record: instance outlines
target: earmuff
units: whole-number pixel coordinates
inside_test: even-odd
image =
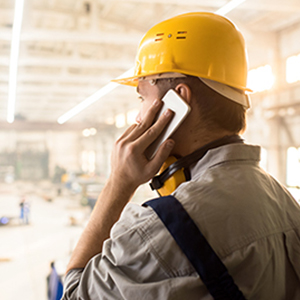
[[[222,138],[209,143],[198,149],[192,153],[184,157],[177,160],[174,156],[169,157],[166,161],[162,166],[157,176],[153,178],[150,184],[151,190],[156,190],[160,196],[165,196],[169,195],[174,192],[179,185],[184,182],[190,180],[189,166],[190,166],[200,160],[209,150],[225,145],[235,143],[243,143],[243,139],[237,135],[233,135],[231,136],[226,136]]]
[[[173,156],[169,156],[163,164],[158,173],[158,176],[154,177],[150,185],[152,189],[157,191],[160,196],[165,196],[169,195],[182,183],[186,181],[190,180],[190,173],[188,169],[183,167],[182,168],[178,167],[179,160]]]

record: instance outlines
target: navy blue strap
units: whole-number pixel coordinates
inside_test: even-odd
[[[169,231],[179,246],[185,254],[198,273],[201,279],[206,286],[213,298],[217,300],[240,300],[245,299],[242,293],[236,285],[222,262],[211,247],[196,225],[185,210],[179,201],[174,196],[164,196],[144,203],[144,206],[150,206],[157,214]]]

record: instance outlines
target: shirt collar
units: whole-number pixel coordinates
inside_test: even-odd
[[[200,173],[201,173],[210,168],[216,165],[231,161],[251,161],[256,164],[260,162],[260,154],[261,150],[260,146],[255,145],[243,144],[229,144],[212,149],[207,152],[205,156],[190,168],[191,176],[192,179],[196,177]]]

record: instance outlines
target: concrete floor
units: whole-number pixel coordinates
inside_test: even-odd
[[[4,215],[9,216],[14,216],[17,218],[10,225],[0,226],[0,282],[1,300],[14,300],[18,299],[35,300],[47,300],[47,291],[46,278],[49,273],[51,261],[56,261],[59,272],[64,273],[64,269],[70,254],[83,228],[84,222],[89,214],[89,208],[80,206],[78,197],[68,195],[55,198],[50,203],[44,199],[43,190],[37,185],[26,183],[8,185],[0,185],[0,217]],[[20,225],[18,221],[20,196],[24,193],[27,193],[27,199],[30,203],[31,208],[30,221],[30,225]],[[71,226],[69,222],[71,216],[79,221],[79,225]]]
[[[70,254],[76,243],[90,214],[90,208],[81,206],[80,203],[80,195],[73,195],[64,189],[61,197],[56,197],[56,187],[48,182],[33,183],[25,182],[17,182],[12,184],[0,184],[0,218],[3,216],[13,216],[15,218],[10,225],[0,226],[0,300],[15,300],[19,299],[32,300],[47,300],[47,289],[46,278],[50,271],[50,262],[55,261],[57,270],[60,274],[64,274],[66,265],[69,259]],[[20,225],[19,218],[19,204],[23,195],[26,195],[26,199],[30,204],[30,225]],[[141,203],[153,197],[157,197],[156,193],[151,191],[147,184],[139,188],[132,201],[137,203]],[[77,225],[71,225],[70,218],[76,221]],[[49,197],[54,199],[50,202],[45,199]]]

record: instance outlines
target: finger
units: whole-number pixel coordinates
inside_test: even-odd
[[[124,139],[129,135],[130,135],[131,132],[136,128],[137,124],[134,124],[132,125],[125,130],[125,132],[123,132],[121,136],[116,140],[118,141]]]
[[[170,139],[168,139],[160,146],[157,152],[150,162],[152,165],[154,175],[155,173],[156,175],[162,165],[167,159],[170,155],[171,152],[174,147],[175,143],[174,140]]]
[[[149,129],[153,123],[157,114],[161,108],[162,106],[162,101],[158,99],[156,99],[147,111],[144,118],[142,119],[140,123],[137,124],[135,128],[128,136],[128,141],[133,141],[140,137],[143,133]]]
[[[138,139],[137,139],[135,143],[137,147],[139,147],[141,151],[145,151],[160,135],[169,123],[174,115],[174,114],[175,113],[168,109],[148,130]]]

